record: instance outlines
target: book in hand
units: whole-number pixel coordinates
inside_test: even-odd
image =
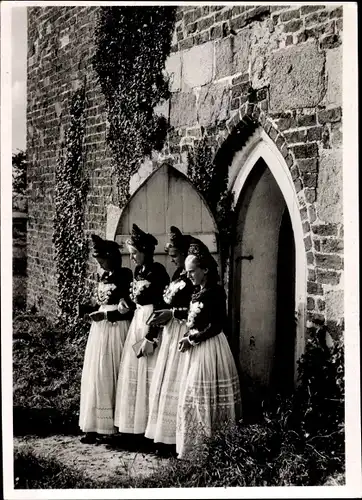
[[[137,342],[136,343],[132,345],[132,347],[137,357],[140,348],[144,340],[144,338],[143,338]],[[155,345],[153,345],[153,352],[155,349]]]
[[[146,321],[146,325],[151,325],[153,320],[157,318],[162,311],[160,310],[155,310],[149,317]]]

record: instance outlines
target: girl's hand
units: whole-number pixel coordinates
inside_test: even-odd
[[[137,354],[137,358],[139,358],[143,356],[147,356],[148,354],[152,354],[154,350],[154,344],[146,339],[144,339],[139,350]]]
[[[89,316],[91,319],[92,320],[97,322],[105,320],[106,318],[105,312],[101,311],[97,311],[90,313]]]
[[[117,307],[118,310],[120,314],[124,314],[128,312],[129,310],[129,308],[125,300],[125,299],[122,298],[119,303]]]
[[[179,350],[182,352],[184,352],[191,348],[192,346],[189,341],[187,336],[184,336],[179,342]]]
[[[157,315],[149,324],[154,326],[161,325],[162,325],[168,322],[172,317],[172,311],[167,309],[161,309],[163,310],[158,310],[154,312],[158,314]]]

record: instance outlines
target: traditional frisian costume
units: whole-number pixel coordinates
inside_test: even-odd
[[[176,437],[176,450],[179,458],[187,458],[190,453],[202,439],[203,435],[210,436],[221,425],[228,421],[235,422],[240,416],[241,411],[239,378],[233,356],[223,330],[225,324],[226,314],[225,294],[224,290],[217,282],[217,264],[209,252],[197,245],[191,244],[188,254],[195,256],[200,267],[208,269],[208,277],[204,286],[196,288],[192,296],[186,325],[189,330],[187,336],[191,347],[183,353],[185,357],[181,388],[178,407]]]
[[[81,382],[81,390],[79,424],[81,430],[87,433],[112,434],[118,430],[114,427],[114,416],[116,387],[121,356],[128,331],[134,308],[129,296],[129,289],[132,278],[132,271],[122,266],[122,262],[118,244],[114,241],[104,240],[96,235],[92,235],[94,250],[93,256],[101,262],[107,260],[109,269],[98,276],[98,283],[95,290],[95,301],[98,312],[92,322],[86,347]],[[122,298],[127,305],[129,310],[117,309]]]
[[[145,436],[157,442],[172,445],[176,444],[176,420],[181,378],[186,357],[179,351],[178,346],[179,341],[186,333],[188,329],[186,325],[187,314],[193,288],[191,281],[187,277],[184,267],[184,263],[192,237],[183,234],[174,226],[170,227],[170,240],[165,249],[167,253],[172,248],[183,254],[182,265],[176,269],[171,282],[164,292],[164,301],[172,311],[172,317],[163,328],[162,337],[162,343],[154,372],[150,390],[149,405],[149,416]]]
[[[159,351],[158,344],[162,343],[160,336],[161,328],[153,327],[146,324],[153,311],[165,307],[163,299],[163,291],[169,283],[169,277],[165,268],[162,264],[153,261],[154,250],[158,242],[152,235],[141,230],[137,225],[133,224],[131,239],[127,241],[128,245],[143,253],[145,257],[144,264],[136,266],[131,289],[131,297],[137,306],[128,333],[123,352],[118,379],[115,415],[115,425],[119,428],[119,432],[129,434],[144,434],[147,423],[149,407],[149,391],[151,380]],[[154,349],[152,353],[137,358],[138,343],[145,339],[154,343]]]

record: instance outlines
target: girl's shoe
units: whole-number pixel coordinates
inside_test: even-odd
[[[97,441],[97,437],[96,433],[94,433],[88,432],[90,433],[86,433],[80,440],[81,443],[86,444],[95,444]]]

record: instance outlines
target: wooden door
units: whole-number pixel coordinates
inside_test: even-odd
[[[116,241],[124,243],[131,233],[132,224],[136,223],[141,229],[152,234],[157,238],[158,242],[155,252],[155,260],[163,264],[171,277],[175,269],[174,264],[171,263],[164,250],[165,245],[168,240],[169,227],[174,224],[185,234],[190,234],[200,239],[206,244],[218,263],[220,262],[218,251],[216,224],[205,202],[185,176],[175,169],[165,165],[153,173],[132,197],[121,216],[116,233]],[[124,258],[124,264],[134,269],[134,267],[127,258]],[[126,245],[121,252],[125,255],[129,254]]]
[[[244,187],[238,207],[238,218],[234,244],[232,304],[233,316],[233,341],[239,352],[240,369],[246,384],[253,384],[257,387],[271,388],[276,351],[277,337],[277,318],[278,296],[281,288],[278,289],[278,275],[281,266],[280,261],[278,266],[281,222],[286,209],[286,204],[282,194],[271,172],[263,161],[258,161]],[[294,293],[287,304],[284,300],[284,315],[294,313]],[[295,252],[290,245],[287,251]],[[285,334],[293,335],[293,331]]]

